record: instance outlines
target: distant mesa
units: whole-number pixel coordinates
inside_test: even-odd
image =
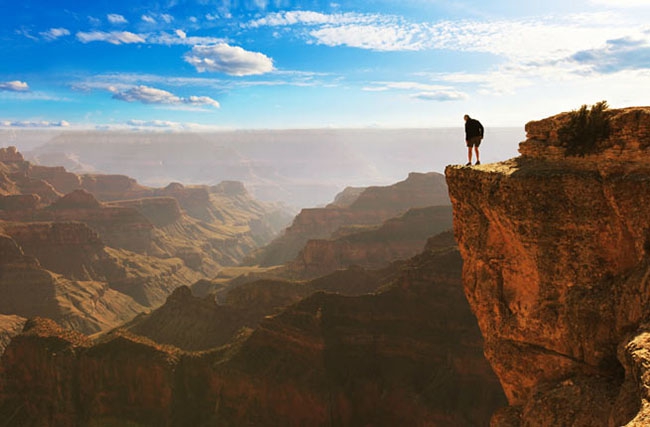
[[[19,152],[15,146],[11,146],[6,148],[0,148],[0,162],[9,163],[24,162],[24,156]]]
[[[212,192],[221,193],[231,196],[247,195],[248,193],[243,183],[238,181],[223,181],[215,186],[211,187]]]
[[[99,209],[102,205],[91,193],[83,189],[79,189],[65,195],[51,205],[51,209]]]
[[[185,189],[185,186],[182,184],[177,182],[173,182],[164,187],[165,192],[166,191],[181,191]]]

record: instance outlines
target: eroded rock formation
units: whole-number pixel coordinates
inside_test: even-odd
[[[500,387],[482,354],[481,336],[464,297],[460,280],[461,259],[449,233],[430,240],[424,252],[406,263],[396,279],[380,293],[353,297],[319,292],[262,321],[255,331],[244,329],[226,345],[196,353],[184,351],[175,346],[161,345],[132,331],[118,330],[91,342],[38,319],[10,344],[2,358],[0,377],[0,416],[10,416],[23,425],[54,425],[60,423],[91,425],[106,423],[139,425],[337,425],[346,426],[369,425],[483,425],[494,409],[506,402]],[[187,289],[178,289],[165,306],[153,313],[145,334],[151,337],[157,326],[170,327],[166,322],[153,321],[155,315],[197,325],[214,316],[215,302],[190,296]],[[230,307],[247,306],[251,298],[266,302],[270,308],[280,301],[276,294],[254,291],[254,287],[231,296]],[[214,330],[195,328],[190,333],[214,335]],[[42,381],[34,382],[33,373],[47,371]],[[293,298],[291,289],[283,287],[285,297]],[[323,282],[324,287],[346,286]]]
[[[287,264],[287,270],[299,277],[317,277],[348,266],[356,265],[368,268],[380,268],[395,260],[410,258],[421,251],[428,237],[450,229],[452,225],[452,214],[450,206],[433,206],[429,207],[413,209],[401,216],[389,219],[380,226],[352,227],[339,229],[331,239],[309,240],[296,258]]]
[[[50,317],[61,325],[86,333],[93,333],[115,327],[145,310],[160,306],[175,288],[193,283],[202,277],[214,275],[221,266],[235,264],[260,243],[268,241],[286,216],[276,207],[254,201],[240,183],[228,182],[213,187],[172,185],[173,194],[164,196],[166,190],[145,187],[128,177],[117,175],[76,175],[62,168],[31,165],[14,147],[0,148],[0,314],[28,317],[39,316]],[[14,334],[15,322],[0,322],[0,334]],[[205,221],[187,214],[198,210],[209,214]],[[201,194],[200,203],[194,203],[196,194]]]
[[[646,330],[640,328],[650,315],[649,276],[650,226],[650,107],[606,111],[610,134],[585,156],[569,156],[567,150],[569,142],[563,139],[561,130],[570,120],[567,113],[526,124],[527,140],[520,145],[520,157],[502,163],[472,167],[449,166],[445,173],[454,210],[454,229],[464,261],[463,280],[467,296],[485,338],[485,353],[500,379],[511,406],[495,415],[493,425],[615,426],[646,418],[648,380],[644,375],[644,353],[649,350]]]
[[[291,226],[286,229],[282,235],[247,259],[246,263],[250,265],[258,264],[262,266],[280,265],[295,258],[309,240],[327,239],[341,227],[379,225],[389,219],[403,214],[410,209],[437,206],[449,205],[449,200],[443,175],[434,172],[429,173],[411,173],[406,180],[384,187],[369,187],[362,190],[356,189],[347,189],[337,197],[335,202],[324,208],[303,209],[295,218]]]

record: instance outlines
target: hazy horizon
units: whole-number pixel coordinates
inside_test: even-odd
[[[141,184],[153,187],[164,187],[173,181],[187,185],[198,184],[213,185],[225,180],[241,180],[253,196],[264,201],[282,202],[296,209],[321,205],[331,202],[336,194],[348,186],[361,187],[392,184],[403,180],[412,172],[443,172],[447,164],[463,164],[467,161],[463,128],[419,129],[308,129],[205,132],[201,133],[98,131],[41,132],[34,130],[18,132],[0,132],[0,146],[14,145],[32,162],[48,166],[63,166],[71,172],[86,173],[123,174],[134,178]],[[481,151],[482,163],[501,161],[517,156],[518,144],[526,138],[522,128],[487,128]]]

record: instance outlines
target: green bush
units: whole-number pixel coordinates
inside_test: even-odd
[[[569,123],[559,130],[559,135],[561,140],[566,148],[566,155],[571,156],[583,156],[587,154],[593,153],[597,150],[599,142],[607,138],[609,131],[608,119],[605,113],[608,107],[606,100],[594,104],[590,109],[587,105],[583,105],[580,109],[569,112]]]

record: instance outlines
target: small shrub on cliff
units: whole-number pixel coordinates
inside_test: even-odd
[[[569,112],[569,123],[559,130],[559,135],[566,148],[566,154],[572,156],[583,156],[595,152],[599,142],[607,138],[609,131],[608,119],[605,114],[608,106],[606,101],[602,101],[595,104],[590,108],[586,105],[582,105],[580,109]]]

